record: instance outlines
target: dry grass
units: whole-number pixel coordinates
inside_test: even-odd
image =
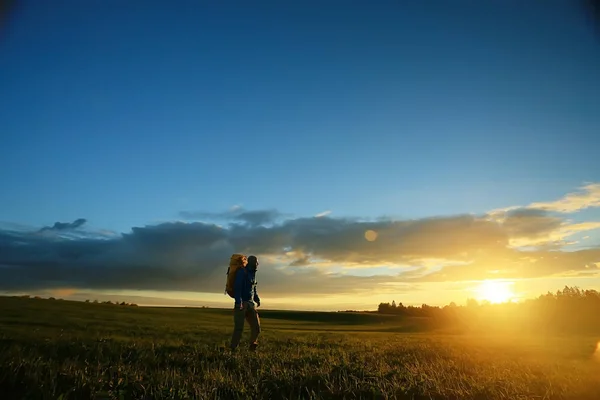
[[[401,330],[407,326],[416,331],[414,322],[368,316],[345,318],[332,313],[329,323],[318,313],[312,322],[305,314],[290,313],[287,320],[280,313],[263,313],[264,332],[259,353],[253,354],[243,350],[233,355],[223,349],[230,335],[231,315],[229,311],[186,309],[151,309],[42,300],[0,298],[0,390],[4,398],[69,399],[74,398],[141,399],[228,398],[295,399],[300,398],[471,399],[600,399],[600,364],[594,357],[596,338],[476,336],[450,335],[433,332],[423,333],[393,333],[376,331]]]

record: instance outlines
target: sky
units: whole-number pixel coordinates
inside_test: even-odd
[[[528,298],[572,284],[585,288],[600,287],[600,41],[589,18],[575,1],[524,2],[520,1],[342,2],[181,2],[176,5],[165,2],[66,1],[50,4],[40,1],[21,1],[0,32],[0,292],[66,297],[135,299],[144,304],[229,306],[230,299],[223,294],[227,264],[231,253],[256,254],[260,259],[259,288],[265,307],[306,309],[375,308],[380,301],[441,305],[485,295],[483,280],[502,280],[516,299]]]

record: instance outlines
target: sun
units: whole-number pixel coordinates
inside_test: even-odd
[[[476,290],[479,300],[486,300],[492,303],[502,303],[507,302],[513,299],[515,295],[511,288],[514,282],[496,281],[485,281],[480,284]]]

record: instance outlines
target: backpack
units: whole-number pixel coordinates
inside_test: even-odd
[[[227,276],[225,292],[227,294],[232,298],[235,298],[234,289],[235,278],[237,271],[241,268],[245,268],[247,263],[247,259],[245,255],[241,254],[233,254],[230,259],[229,267],[227,271]]]

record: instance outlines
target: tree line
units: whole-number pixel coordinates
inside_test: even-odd
[[[138,305],[134,303],[123,302],[119,302],[103,301],[101,302],[97,300],[90,301],[88,298],[85,302],[85,303],[102,304],[113,305],[128,306],[132,306],[137,307]],[[39,300],[43,299],[42,297],[38,296],[25,295],[22,295],[18,296],[10,296],[16,298],[32,299]],[[63,299],[61,298],[49,297],[46,299],[50,300],[54,300],[63,301]]]
[[[595,334],[600,333],[600,293],[595,290],[583,290],[578,287],[565,286],[563,290],[559,290],[554,293],[548,292],[538,297],[520,302],[514,302],[494,304],[484,301],[480,302],[474,299],[468,299],[465,305],[458,305],[451,303],[442,307],[423,304],[419,306],[406,306],[401,303],[379,303],[377,313],[397,315],[408,317],[420,317],[432,319],[437,326],[462,330],[488,330],[493,329],[527,331],[543,331],[565,333],[584,333]]]

